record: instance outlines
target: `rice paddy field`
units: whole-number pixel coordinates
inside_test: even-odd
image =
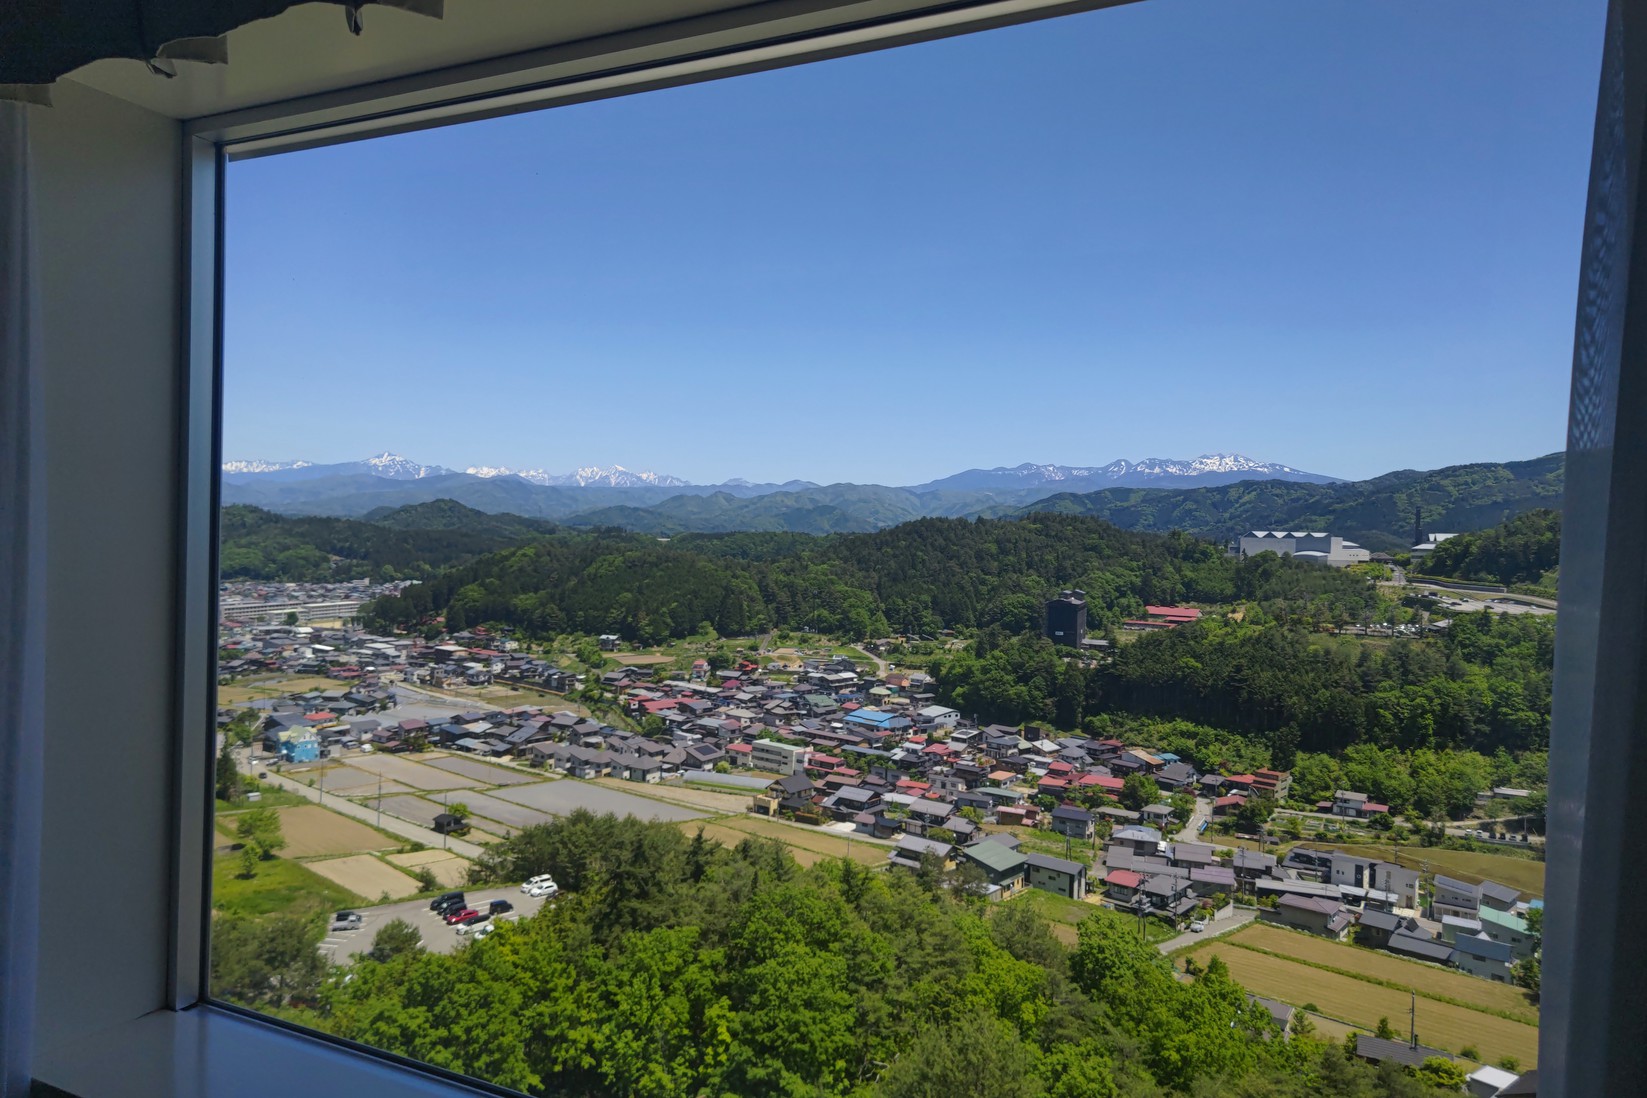
[[[1506,993],[1520,998],[1516,989],[1387,955],[1314,939],[1302,934],[1254,924],[1227,938],[1201,945],[1183,954],[1203,965],[1215,954],[1225,962],[1234,978],[1251,992],[1299,1007],[1309,1006],[1320,1014],[1364,1032],[1372,1032],[1383,1017],[1403,1031],[1411,1000],[1407,987],[1417,992],[1417,1028],[1420,1042],[1455,1052],[1470,1045],[1479,1050],[1485,1063],[1513,1055],[1525,1068],[1536,1065],[1538,1048],[1537,1024],[1485,1012],[1489,1010],[1510,1010],[1524,1017],[1533,1017],[1525,1000],[1507,1006]],[[1475,1005],[1444,1002],[1426,996],[1439,994]],[[1388,980],[1405,985],[1402,989],[1384,986],[1370,979]],[[1312,964],[1332,964],[1345,972],[1328,972]],[[1258,948],[1288,953],[1287,957],[1257,952]],[[1321,953],[1322,946],[1343,952]],[[1369,979],[1344,973],[1362,973]]]

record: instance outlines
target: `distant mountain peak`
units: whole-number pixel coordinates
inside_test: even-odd
[[[1071,491],[1086,491],[1109,487],[1140,486],[1182,487],[1201,486],[1244,479],[1275,479],[1332,484],[1337,478],[1307,472],[1286,465],[1262,461],[1236,453],[1208,453],[1193,459],[1147,457],[1136,461],[1120,459],[1098,466],[1070,466],[1027,462],[1016,466],[973,469],[911,488],[916,491],[1011,491],[1056,483]]]
[[[276,472],[291,469],[300,469],[309,467],[312,463],[306,461],[274,462],[253,459],[223,462],[222,471],[226,473],[259,473]]]

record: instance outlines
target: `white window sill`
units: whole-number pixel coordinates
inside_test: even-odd
[[[83,1038],[74,1048],[60,1048],[37,1058],[35,1078],[48,1094],[60,1092],[79,1098],[286,1098],[297,1093],[309,1098],[468,1098],[505,1092],[465,1085],[210,1006],[202,1006],[183,1012],[157,1011],[136,1020]]]

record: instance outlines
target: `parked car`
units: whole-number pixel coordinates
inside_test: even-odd
[[[360,913],[352,911],[337,911],[330,925],[330,931],[339,931],[359,929],[363,922],[363,917]]]
[[[473,939],[478,940],[487,936],[495,930],[495,925],[490,922],[478,925],[473,932]],[[460,932],[466,928],[459,927]]]
[[[1196,920],[1190,924],[1190,931],[1193,933],[1202,933],[1206,928],[1208,923],[1204,920]]]
[[[532,889],[542,885],[553,885],[554,881],[550,874],[541,874],[530,878],[521,885],[520,890],[523,893],[530,893]]]
[[[430,902],[429,907],[431,911],[437,911],[453,902],[463,905],[465,898],[463,891],[451,891],[438,896]]]
[[[444,920],[448,926],[458,924],[469,918],[480,914],[473,909],[465,907],[452,910],[444,915]]]
[[[528,890],[527,895],[534,898],[543,897],[551,897],[557,895],[559,891],[558,886],[552,881],[539,884]]]
[[[513,907],[512,903],[508,900],[504,899],[495,899],[490,902],[488,909],[488,913],[493,916],[512,911]]]
[[[490,917],[487,913],[475,912],[468,917],[459,921],[456,927],[456,932],[460,935],[467,934],[484,925],[488,925]]]

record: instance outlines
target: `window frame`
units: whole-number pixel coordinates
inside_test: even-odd
[[[833,4],[773,3],[184,123],[181,343],[176,395],[182,416],[177,571],[181,609],[175,644],[178,723],[174,743],[170,957],[164,1010],[130,1023],[138,1047],[166,1048],[177,1065],[193,1063],[187,1082],[175,1074],[145,1091],[130,1077],[92,1063],[47,1062],[45,1080],[79,1094],[208,1093],[214,1058],[256,1047],[275,1054],[261,1080],[242,1079],[242,1093],[284,1092],[287,1066],[356,1054],[381,1093],[511,1093],[212,1000],[207,991],[215,692],[225,172],[228,161],[704,81],[1111,6],[1124,0],[1004,0],[958,3],[910,11],[892,1],[851,6],[862,17],[843,21]],[[1647,764],[1647,745],[1632,742],[1633,720],[1647,701],[1637,683],[1647,671],[1647,631],[1638,619],[1644,571],[1639,547],[1647,533],[1647,438],[1630,438],[1626,424],[1647,415],[1647,242],[1633,236],[1641,206],[1642,104],[1647,97],[1647,11],[1632,0],[1612,0],[1602,63],[1577,322],[1561,589],[1564,617],[1557,654],[1555,722],[1564,738],[1551,749],[1549,893],[1553,896],[1539,1049],[1546,1095],[1602,1093],[1643,1065],[1641,991],[1604,978],[1647,958],[1647,945],[1632,943],[1627,920],[1647,894],[1647,879],[1630,868],[1647,848],[1640,837],[1608,842],[1596,833],[1629,806],[1607,782]]]
[[[172,909],[163,1010],[136,1020],[121,1036],[146,1043],[170,1041],[177,1062],[194,1062],[198,1070],[185,1079],[170,1075],[154,1093],[210,1093],[210,1078],[234,1048],[266,1046],[267,1073],[256,1080],[236,1079],[243,1093],[286,1093],[296,1075],[316,1058],[346,1052],[373,1075],[374,1093],[421,1093],[432,1080],[456,1093],[512,1094],[516,1092],[388,1052],[311,1030],[210,997],[209,978],[216,708],[226,172],[231,161],[585,102],[802,64],[1135,2],[1131,0],[970,0],[926,6],[891,0],[844,5],[855,17],[842,20],[842,6],[822,0],[774,0],[726,12],[184,122],[177,395],[180,417],[177,545],[178,622],[174,639],[177,726],[174,733],[169,902]],[[86,1061],[48,1060],[41,1081],[78,1094],[139,1094],[130,1075]]]

